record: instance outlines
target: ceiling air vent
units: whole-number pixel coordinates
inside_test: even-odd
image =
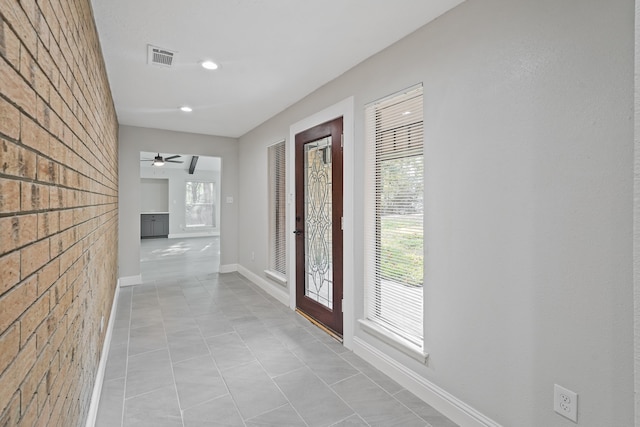
[[[160,66],[165,67],[171,67],[177,52],[171,51],[167,49],[156,47],[157,46],[148,45],[148,64]]]

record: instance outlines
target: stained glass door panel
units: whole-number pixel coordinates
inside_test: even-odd
[[[304,148],[305,212],[305,295],[329,309],[333,309],[332,294],[332,271],[332,174],[331,151],[331,136],[305,144]]]

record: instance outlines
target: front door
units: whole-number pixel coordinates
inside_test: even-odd
[[[342,139],[343,119],[341,117],[301,132],[295,136],[296,225],[296,305],[299,310],[332,331],[341,336],[343,331],[342,300],[342,281],[343,269],[342,232],[343,158]]]

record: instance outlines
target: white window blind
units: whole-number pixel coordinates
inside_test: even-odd
[[[269,258],[269,267],[271,270],[286,276],[286,176],[286,157],[285,142],[283,141],[268,147],[269,191],[269,227],[270,231],[269,236],[270,251]]]
[[[366,107],[365,115],[366,125],[367,167],[366,226],[366,315],[368,320],[422,349],[423,345],[423,285],[424,263],[423,203],[424,185],[423,144],[423,110],[422,85],[373,103]]]

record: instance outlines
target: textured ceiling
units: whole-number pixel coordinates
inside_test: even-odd
[[[458,0],[198,0],[91,0],[118,117],[120,124],[233,137],[240,136],[377,52],[392,44],[463,1]],[[178,51],[172,68],[163,68],[147,64],[147,44]],[[221,65],[217,71],[206,71],[198,65],[204,59],[210,59]],[[194,110],[191,114],[177,110],[180,105],[190,105]]]

